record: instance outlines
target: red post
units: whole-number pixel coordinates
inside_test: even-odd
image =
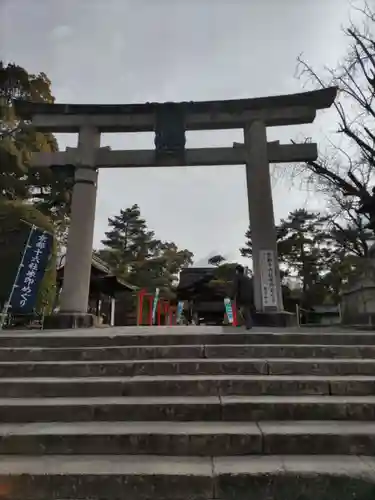
[[[233,320],[233,326],[237,327],[237,307],[235,299],[232,304]]]
[[[169,324],[172,325],[176,325],[177,323],[177,318],[176,307],[174,306],[169,306]]]
[[[149,325],[152,326],[153,322],[153,295],[150,294],[148,297],[149,299]]]
[[[144,289],[141,289],[138,293],[138,325],[142,325],[143,323],[143,302],[145,294],[146,293]]]
[[[161,314],[162,304],[163,306],[162,301],[160,298],[157,305],[157,322],[158,326],[161,326]]]
[[[170,305],[168,301],[165,301],[164,306],[164,324],[167,325],[168,323],[168,317]]]

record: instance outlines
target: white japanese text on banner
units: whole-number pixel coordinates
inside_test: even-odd
[[[29,237],[27,247],[24,252],[16,282],[12,294],[10,304],[12,312],[26,313],[30,313],[34,310],[37,298],[38,290],[42,281],[52,249],[53,241],[53,236],[39,228],[33,226]]]

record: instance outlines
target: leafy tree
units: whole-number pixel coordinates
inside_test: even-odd
[[[242,257],[252,258],[253,254],[252,236],[251,227],[245,232],[245,243],[244,247],[240,248],[240,252]],[[280,243],[285,235],[285,230],[280,226],[276,226],[276,235],[278,250],[279,260],[282,260],[283,256],[283,248],[280,247]]]
[[[186,249],[180,250],[175,243],[171,242],[163,242],[160,246],[161,255],[165,260],[167,268],[173,278],[174,282],[178,279],[178,275],[182,268],[186,267],[193,263],[193,253]]]
[[[50,83],[45,74],[34,75],[28,74],[26,70],[14,64],[5,65],[0,60],[0,162],[1,166],[0,187],[0,196],[4,199],[24,199],[29,195],[28,187],[27,166],[30,159],[30,154],[35,146],[36,151],[50,150],[57,145],[51,136],[48,137],[26,128],[16,115],[13,103],[14,98],[44,102],[54,102],[50,89]]]
[[[331,261],[329,270],[321,279],[320,285],[325,292],[325,296],[332,302],[336,303],[336,304],[340,302],[340,297],[342,289],[349,281],[353,277],[354,277],[362,266],[362,260],[358,260],[358,258],[352,255],[345,255],[341,257],[336,255]]]
[[[330,221],[330,229],[329,236],[334,243],[336,252],[341,255],[353,255],[357,257],[367,257],[371,246],[371,240],[373,240],[373,236],[372,231],[366,228],[360,218],[357,223],[347,224],[346,226],[336,223],[336,221]]]
[[[170,298],[174,297],[175,289],[178,279],[178,275],[182,268],[187,266],[192,263],[193,255],[189,250],[179,250],[175,244],[170,242],[164,242],[159,244],[158,254],[135,264],[130,279],[133,283],[141,287],[154,291],[157,287],[161,289],[162,295]]]
[[[232,291],[233,286],[233,282],[235,274],[235,270],[238,263],[223,263],[218,265],[216,270],[214,272],[214,276],[212,280],[208,284],[209,287],[214,289],[216,293],[225,297],[229,295]]]
[[[242,257],[248,258],[252,259],[253,254],[252,237],[251,227],[245,232],[245,243],[244,247],[240,248],[240,253]],[[284,250],[283,245],[281,245],[282,240],[285,235],[285,229],[280,226],[276,226],[276,234],[277,246],[279,262],[283,263],[283,254]],[[288,274],[287,270],[280,268],[280,277],[283,283]]]
[[[334,219],[330,221],[329,230],[327,237],[331,251],[327,260],[329,264],[329,270],[322,280],[327,292],[337,304],[340,299],[340,293],[345,285],[347,285],[351,279],[364,272],[371,245],[371,241],[373,238],[372,230],[366,228],[362,218],[358,215],[353,221],[345,226],[336,222]]]
[[[3,138],[14,135],[14,133],[21,130],[22,125],[16,115],[13,105],[13,100],[28,100],[36,102],[46,102],[53,103],[54,99],[51,93],[51,83],[44,73],[39,73],[38,75],[30,74],[23,68],[17,65],[12,63],[5,65],[3,61],[0,61],[0,93],[1,113],[0,136]]]
[[[54,103],[54,98],[51,92],[51,83],[44,73],[36,75],[30,74],[23,68],[14,64],[6,65],[0,61],[0,199],[11,200],[27,199],[33,202],[38,210],[49,217],[57,230],[57,235],[66,232],[70,203],[70,195],[72,186],[66,183],[66,179],[53,174],[50,169],[28,169],[32,152],[45,151],[58,151],[57,142],[52,134],[43,134],[35,131],[29,123],[24,123],[17,115],[13,103],[14,99],[38,102]]]
[[[301,280],[303,294],[306,295],[319,280],[320,274],[326,270],[327,248],[325,224],[327,219],[315,213],[300,209],[290,213],[287,219],[281,221],[280,227],[280,231],[282,235],[279,245],[281,252],[283,262],[286,266],[290,275],[297,277]]]
[[[222,255],[218,254],[213,256],[208,259],[208,263],[211,265],[217,266],[217,267],[221,265],[226,259]]]

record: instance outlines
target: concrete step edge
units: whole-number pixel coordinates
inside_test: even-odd
[[[298,395],[294,396],[280,395],[266,395],[254,396],[240,395],[218,396],[213,395],[211,396],[138,396],[90,397],[46,397],[24,398],[0,398],[0,407],[11,406],[17,407],[24,406],[34,407],[38,406],[49,407],[47,406],[60,407],[69,405],[73,406],[108,405],[180,405],[185,406],[192,405],[235,404],[246,404],[250,403],[259,404],[268,404],[272,405],[279,404],[348,404],[353,403],[357,404],[370,405],[375,404],[375,395],[366,396],[318,395]]]
[[[54,347],[46,346],[19,346],[9,347],[0,345],[0,351],[8,352],[27,351],[44,352],[55,351],[59,352],[64,351],[83,351],[87,350],[91,351],[112,350],[124,350],[128,349],[133,350],[140,349],[178,349],[193,348],[197,349],[202,347],[209,348],[232,348],[239,349],[244,348],[248,349],[255,348],[263,349],[272,348],[286,349],[293,348],[319,349],[323,348],[332,349],[367,349],[375,348],[375,334],[374,336],[374,344],[369,344],[365,345],[359,344],[275,344],[258,344],[254,343],[248,344],[244,344],[236,343],[232,344],[228,343],[222,344],[208,344],[203,342],[198,344],[156,344],[126,345],[118,345],[98,346],[94,345],[80,346],[58,346]]]
[[[135,326],[133,327],[114,327],[102,329],[100,328],[77,329],[73,331],[71,329],[63,330],[47,330],[31,331],[26,329],[12,330],[4,330],[0,332],[0,340],[3,338],[68,338],[92,338],[103,337],[107,338],[126,337],[151,337],[166,334],[178,337],[182,337],[187,335],[198,336],[245,335],[249,336],[266,335],[278,336],[291,335],[311,337],[318,335],[333,336],[366,336],[368,337],[375,336],[375,331],[352,329],[327,329],[320,327],[313,329],[306,330],[295,328],[291,329],[287,328],[283,328],[278,330],[258,327],[250,331],[243,329],[236,329],[232,327],[225,327],[215,326],[209,327],[205,326],[202,328],[198,326],[163,326]]]
[[[114,360],[103,359],[99,360],[81,360],[77,361],[73,360],[55,361],[52,360],[48,361],[0,361],[0,366],[21,365],[52,365],[54,366],[59,365],[63,366],[78,365],[102,365],[125,364],[156,363],[213,363],[217,364],[226,363],[284,363],[304,364],[309,363],[347,364],[351,363],[358,364],[375,364],[375,358],[321,358],[285,358],[287,357],[273,358],[268,357],[262,358],[254,358],[241,357],[237,358],[152,358],[129,360],[124,359]]]
[[[48,455],[21,457],[0,456],[0,474],[2,498],[16,500],[33,498],[33,492],[37,492],[38,500],[49,500],[59,494],[59,498],[88,498],[95,500],[106,498],[126,498],[130,500],[152,498],[156,500],[208,500],[216,498],[235,498],[239,500],[248,500],[250,491],[256,490],[258,498],[285,498],[285,488],[293,499],[301,495],[308,500],[313,500],[317,498],[348,500],[355,498],[373,498],[375,483],[375,459],[352,456],[302,456],[198,457],[111,455],[104,456],[82,455]]]
[[[341,455],[329,455],[259,456],[235,457],[231,456],[199,457],[144,455],[70,455],[28,456],[23,457],[4,455],[0,455],[0,476],[32,475],[45,477],[57,475],[92,476],[142,475],[147,476],[199,476],[214,477],[220,475],[242,474],[247,475],[291,473],[317,473],[348,476],[355,477],[367,475],[375,479],[375,457],[364,457]]]
[[[248,382],[331,382],[340,382],[344,383],[357,382],[375,382],[375,375],[299,375],[287,375],[237,374],[219,374],[195,375],[177,374],[175,375],[150,375],[118,376],[99,376],[63,377],[59,376],[53,377],[0,377],[0,384],[57,384],[69,383],[73,384],[118,383],[132,383],[136,384],[140,383],[187,382],[221,382],[232,381],[239,382],[243,381]]]
[[[187,422],[165,421],[150,421],[120,422],[112,421],[90,422],[40,422],[16,424],[0,424],[0,437],[23,437],[32,436],[36,437],[55,436],[101,436],[144,435],[176,436],[237,435],[260,435],[301,436],[305,435],[320,436],[334,436],[341,437],[356,436],[375,437],[375,422],[369,421],[316,421],[289,421],[233,422],[227,421],[211,422],[201,421]]]

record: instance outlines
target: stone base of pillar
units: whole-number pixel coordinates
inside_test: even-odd
[[[256,312],[253,316],[254,325],[262,327],[292,327],[297,326],[297,321],[296,314],[285,311],[280,312]]]
[[[91,314],[85,313],[57,313],[52,315],[46,316],[44,319],[44,329],[65,329],[88,328],[93,327],[95,323],[95,316]]]

